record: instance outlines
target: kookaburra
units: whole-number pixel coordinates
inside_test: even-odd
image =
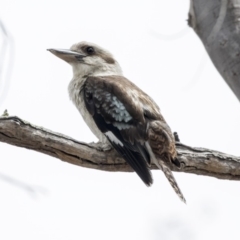
[[[86,123],[102,144],[109,144],[120,154],[139,176],[146,185],[150,186],[153,182],[149,164],[154,163],[158,168],[162,170],[173,188],[182,201],[186,201],[171,171],[166,163],[173,163],[179,167],[180,164],[177,158],[177,153],[175,145],[175,140],[170,128],[163,117],[157,104],[144,92],[129,80],[123,76],[121,68],[118,62],[114,59],[113,55],[106,50],[94,44],[87,42],[80,42],[72,46],[70,50],[60,49],[47,49],[53,54],[70,64],[73,70],[73,77],[69,84],[68,90],[71,99],[81,114]]]

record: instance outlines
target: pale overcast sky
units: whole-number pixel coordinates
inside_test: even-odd
[[[72,75],[72,70],[67,64],[46,51],[47,48],[68,48],[74,43],[85,40],[93,42],[111,51],[122,67],[124,75],[148,93],[159,105],[172,130],[178,132],[182,142],[192,146],[209,148],[235,155],[240,155],[240,104],[215,69],[196,34],[188,27],[186,22],[189,6],[189,0],[164,1],[160,0],[145,1],[129,0],[114,1],[80,0],[57,1],[1,0],[0,17],[14,41],[14,49],[9,47],[0,52],[5,58],[0,60],[0,66],[4,63],[4,72],[0,84],[0,113],[7,109],[11,115],[16,115],[34,124],[68,135],[81,141],[90,142],[96,140],[69,99],[67,87]],[[101,239],[110,240],[134,239],[141,240],[178,240],[239,239],[240,183],[236,182],[182,173],[174,173],[187,201],[187,206],[179,200],[160,171],[153,171],[154,185],[148,189],[135,173],[109,173],[78,167],[36,152],[0,143],[1,152],[0,169],[0,239],[49,240]],[[9,177],[20,184],[9,184]],[[4,37],[0,35],[0,44],[4,44]],[[11,77],[6,71],[10,65]]]

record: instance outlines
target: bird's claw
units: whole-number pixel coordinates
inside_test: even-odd
[[[180,142],[180,140],[179,136],[177,132],[172,133],[174,134],[175,143],[176,142]]]

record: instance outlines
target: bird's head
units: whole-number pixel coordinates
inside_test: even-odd
[[[51,53],[65,61],[71,65],[73,69],[73,73],[75,77],[82,76],[96,76],[117,75],[122,75],[121,68],[118,63],[114,58],[112,54],[106,50],[100,47],[95,44],[87,42],[81,42],[75,44],[69,49],[48,49]]]

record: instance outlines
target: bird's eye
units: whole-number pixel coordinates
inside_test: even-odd
[[[92,47],[87,47],[86,50],[88,54],[90,54],[94,53],[94,48]]]

